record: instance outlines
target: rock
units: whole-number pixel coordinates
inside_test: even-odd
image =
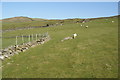
[[[1,60],[4,60],[5,57],[2,55],[0,57]]]

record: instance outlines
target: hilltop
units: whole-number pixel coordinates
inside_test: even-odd
[[[25,22],[38,21],[42,21],[46,19],[34,18],[32,18],[20,16],[21,17],[16,17],[8,18],[1,20],[4,22]]]
[[[0,21],[7,22],[23,22],[36,21],[41,21],[52,20],[56,21],[57,20],[57,21],[62,20],[60,21],[69,20],[78,20],[83,18],[78,18],[68,19],[70,18],[66,19],[47,19],[37,18],[32,18],[23,16],[19,16],[17,17],[6,18],[1,20]],[[105,17],[93,18],[85,18],[88,19],[93,20],[97,19],[101,19],[114,18],[119,17],[120,15],[116,15],[116,16]]]

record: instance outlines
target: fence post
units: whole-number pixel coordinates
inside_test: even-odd
[[[17,45],[17,35],[16,37],[16,47]]]
[[[39,40],[41,38],[41,34],[39,34]]]
[[[29,39],[28,37],[30,43],[30,35],[28,35]]]
[[[36,35],[36,42],[37,40],[37,33]]]
[[[32,33],[32,40],[33,42],[34,35]]]
[[[22,34],[22,41],[24,45],[24,38]]]

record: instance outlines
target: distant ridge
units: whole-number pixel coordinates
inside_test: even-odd
[[[2,29],[4,32],[9,31],[16,30],[31,29],[35,28],[50,27],[60,25],[69,24],[74,23],[78,23],[76,24],[80,23],[87,22],[94,20],[105,19],[115,18],[119,18],[120,15],[116,15],[118,16],[103,17],[96,18],[92,18],[82,19],[78,18],[64,19],[63,20],[59,19],[55,20],[57,19],[46,19],[36,18],[22,17],[15,17],[4,19],[1,21],[0,22],[4,22],[2,24]]]
[[[0,21],[3,21],[3,22],[16,22],[16,23],[19,23],[19,22],[31,22],[31,21],[60,20],[60,19],[41,19],[41,18],[29,18],[30,17],[18,16],[18,17],[6,18],[6,19],[2,19],[2,20],[0,20]],[[104,19],[104,18],[116,18],[116,17],[120,17],[120,15],[116,15],[116,16],[110,16],[111,17],[85,18],[90,20],[94,20],[94,19]],[[80,19],[80,18],[71,18],[71,19],[68,18],[68,19],[61,19],[61,20],[74,20],[74,19]],[[81,18],[81,19],[83,19]]]
[[[46,19],[34,18],[32,18],[20,16],[21,17],[16,17],[8,18],[1,20],[4,22],[25,22],[38,21],[42,21]]]

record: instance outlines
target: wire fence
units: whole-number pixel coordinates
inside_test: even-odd
[[[12,45],[4,49],[1,49],[0,52],[0,60],[4,60],[6,58],[10,58],[8,57],[12,56],[16,54],[20,54],[18,53],[23,52],[27,50],[31,47],[35,47],[37,45],[44,44],[45,42],[50,40],[50,35],[49,37],[48,33],[44,33],[46,34],[35,34],[29,35],[26,37],[25,38],[23,34],[21,37],[16,36],[15,38],[15,42],[13,43],[16,45]]]
[[[19,36],[14,36],[6,37],[2,37],[3,41],[3,45],[2,43],[3,47],[4,48],[15,45],[19,45],[30,42],[36,41],[46,36],[48,36],[48,32],[41,34],[40,33],[36,34],[23,35]]]

